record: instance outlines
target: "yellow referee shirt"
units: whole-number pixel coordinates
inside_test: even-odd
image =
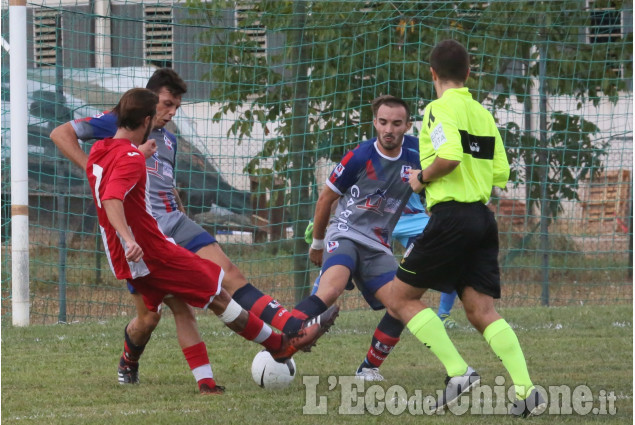
[[[442,97],[432,102],[425,108],[420,138],[420,154],[422,170],[430,165],[437,156],[447,160],[460,161],[459,165],[449,174],[433,182],[426,187],[426,200],[428,209],[440,202],[453,201],[468,203],[480,201],[486,204],[489,200],[493,186],[504,188],[509,177],[510,169],[503,143],[493,117],[481,104],[474,100],[466,87],[458,89],[447,89]]]

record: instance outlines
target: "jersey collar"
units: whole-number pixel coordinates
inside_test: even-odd
[[[399,155],[395,157],[391,157],[386,155],[381,152],[378,146],[378,140],[376,137],[373,145],[378,154],[385,159],[390,161],[394,161],[398,160],[401,156],[403,151],[403,143],[405,139],[405,136],[402,140],[401,149],[400,147]]]

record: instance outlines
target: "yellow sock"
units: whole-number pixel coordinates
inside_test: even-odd
[[[483,335],[494,352],[499,358],[508,372],[515,386],[516,395],[518,399],[523,400],[527,397],[533,388],[533,384],[530,378],[522,349],[515,333],[504,319],[499,319],[488,326],[484,331]]]
[[[449,338],[443,324],[436,314],[432,309],[428,308],[421,311],[417,314],[408,322],[407,326],[411,333],[432,351],[443,364],[446,369],[448,376],[452,377],[462,375],[467,371],[468,366],[459,353]]]

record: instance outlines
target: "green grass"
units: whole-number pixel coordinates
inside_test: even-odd
[[[519,420],[506,416],[463,415],[413,416],[406,411],[397,418],[386,411],[380,415],[339,415],[341,400],[339,386],[330,392],[327,385],[328,375],[351,375],[366,353],[372,332],[382,313],[344,312],[330,333],[323,338],[312,353],[295,356],[299,374],[289,389],[273,392],[262,390],[250,379],[250,364],[259,347],[232,334],[208,312],[199,314],[199,326],[209,351],[217,381],[228,388],[223,396],[200,396],[177,343],[172,318],[166,316],[151,340],[142,359],[140,386],[119,386],[114,369],[121,351],[125,318],[104,322],[15,328],[5,322],[2,331],[2,424],[196,424],[200,423],[247,424],[413,423],[440,424],[516,424]],[[617,396],[615,416],[542,416],[531,419],[532,423],[582,424],[598,422],[612,424],[632,423],[633,403],[633,351],[632,306],[590,306],[580,307],[500,309],[515,329],[523,347],[534,383],[542,385],[589,385],[596,400],[600,390],[612,391]],[[410,397],[417,388],[426,396],[443,387],[444,370],[435,357],[406,330],[400,343],[383,366],[382,372],[388,381],[381,386],[385,389],[394,384],[403,385]],[[510,383],[503,368],[480,335],[467,327],[463,312],[459,309],[455,315],[463,328],[449,332],[462,355],[482,374],[484,384],[494,384],[495,376],[502,375]],[[306,397],[301,375],[320,375],[317,396],[325,396],[328,404],[328,415],[302,415]]]

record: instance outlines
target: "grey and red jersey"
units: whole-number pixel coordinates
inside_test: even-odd
[[[148,138],[156,140],[157,150],[154,155],[146,160],[146,167],[148,175],[149,187],[148,191],[153,215],[157,220],[164,231],[169,234],[171,227],[175,226],[183,214],[178,207],[173,191],[175,184],[175,166],[177,147],[177,138],[172,134],[163,128],[152,130]],[[106,112],[93,117],[75,120],[70,122],[78,138],[85,141],[92,140],[98,140],[113,137],[117,130],[117,116],[111,112]]]
[[[408,182],[408,173],[411,168],[419,169],[418,141],[415,137],[405,135],[400,155],[394,158],[386,156],[379,151],[376,138],[360,143],[355,149],[348,152],[334,169],[326,182],[327,186],[341,196],[334,215],[331,219],[325,238],[327,252],[335,247],[330,246],[339,238],[345,238],[391,253],[392,232],[412,192]]]

